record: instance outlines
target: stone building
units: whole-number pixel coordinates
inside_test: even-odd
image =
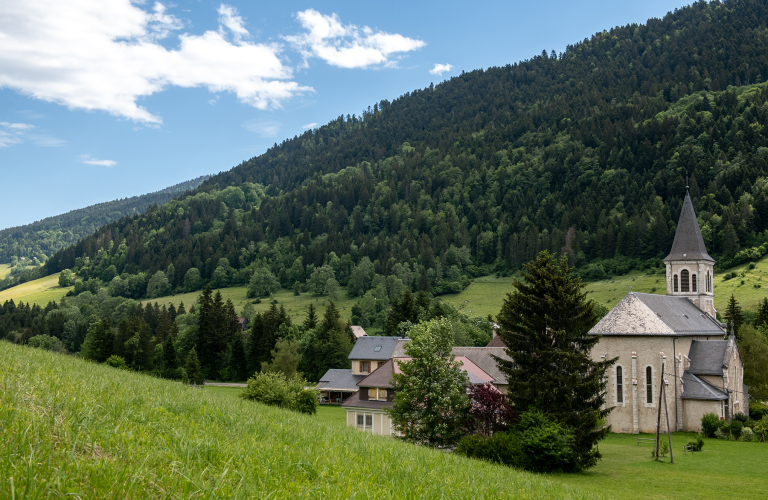
[[[671,252],[664,260],[666,267],[666,295],[659,295],[629,292],[589,333],[602,336],[590,354],[594,360],[618,358],[607,374],[606,407],[614,407],[607,419],[613,431],[626,433],[655,432],[661,387],[665,392],[671,430],[699,431],[704,413],[715,413],[725,420],[748,410],[748,389],[743,383],[743,366],[734,335],[727,336],[726,325],[717,320],[714,305],[713,272],[714,260],[707,252],[689,195],[686,194]],[[662,431],[666,424],[662,412]],[[662,377],[663,361],[666,366]]]

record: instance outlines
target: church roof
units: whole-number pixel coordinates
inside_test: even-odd
[[[715,263],[714,259],[708,254],[695,213],[690,197],[689,193],[686,193],[681,213],[676,230],[675,236],[670,254],[664,260],[665,262],[672,261],[695,260],[705,260]]]
[[[721,389],[685,370],[682,378],[683,384],[683,391],[681,397],[682,399],[705,400],[728,400],[728,394]]]
[[[666,336],[706,335],[719,336],[726,334],[723,328],[713,319],[685,297],[637,293],[631,292],[588,332],[594,335],[629,335]]]
[[[690,360],[689,372],[696,375],[707,375],[722,376],[723,370],[729,365],[732,352],[730,348],[730,342],[726,340],[710,341],[703,341],[695,340],[692,341],[688,356]]]

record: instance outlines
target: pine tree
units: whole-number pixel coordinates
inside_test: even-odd
[[[755,326],[759,327],[763,325],[768,325],[768,296],[759,303],[757,311],[757,316],[755,320]]]
[[[257,313],[252,320],[251,330],[247,345],[247,356],[248,370],[251,374],[259,372],[263,362],[269,362],[270,358],[270,353],[273,342],[269,329],[266,327],[263,314]]]
[[[188,383],[193,384],[193,383],[199,385],[203,383],[204,379],[201,370],[201,366],[195,349],[194,348],[189,351],[185,365],[185,369]]]
[[[202,369],[205,370],[214,364],[215,354],[208,351],[211,345],[211,337],[215,335],[214,318],[212,307],[212,290],[209,284],[198,299],[198,335],[196,351],[196,357],[199,352],[199,358]]]
[[[739,331],[741,327],[745,322],[744,316],[742,310],[733,294],[732,294],[730,298],[723,317],[727,320],[728,327],[728,331],[730,334],[731,324],[733,322],[733,328],[737,339],[739,339]]]
[[[514,280],[515,291],[507,295],[498,318],[501,327],[499,335],[508,347],[507,353],[515,362],[498,360],[499,368],[508,378],[510,399],[519,414],[534,408],[550,415],[563,425],[570,427],[575,433],[574,449],[579,466],[584,469],[594,466],[600,456],[594,445],[608,433],[609,429],[600,427],[600,422],[611,411],[601,409],[605,401],[605,372],[616,360],[591,361],[590,352],[599,339],[587,333],[596,322],[596,315],[579,279],[571,276],[572,269],[568,266],[566,256],[557,262],[554,256],[545,251],[540,253],[535,261],[525,265],[521,275],[524,281]]]
[[[313,304],[310,303],[307,311],[307,315],[302,325],[303,330],[306,331],[314,329],[317,325],[317,316],[316,311]]]
[[[232,380],[240,382],[246,381],[249,375],[248,364],[246,358],[245,347],[243,343],[242,333],[239,332],[234,335],[229,347],[229,373]]]
[[[177,311],[177,316],[183,315],[187,314],[183,301],[182,303],[181,301],[179,307]]]
[[[100,321],[92,323],[89,327],[87,335],[82,348],[82,358],[89,359],[102,363],[113,354],[115,336],[109,319],[105,319]]]

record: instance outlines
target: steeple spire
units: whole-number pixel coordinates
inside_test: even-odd
[[[686,177],[686,193],[673,244],[670,253],[664,260],[665,262],[674,261],[688,261],[703,260],[714,263],[714,259],[708,254],[688,191],[687,175]]]

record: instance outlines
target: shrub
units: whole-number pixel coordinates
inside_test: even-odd
[[[714,413],[708,413],[702,416],[701,421],[702,431],[706,437],[713,437],[716,431],[720,426],[720,420],[718,416]]]
[[[752,429],[748,427],[744,427],[741,432],[741,437],[742,441],[747,442],[752,441],[754,437],[754,433]]]
[[[115,355],[111,355],[105,360],[105,364],[114,368],[123,369],[129,369],[125,361],[122,357]]]
[[[305,388],[307,382],[301,377],[296,376],[288,378],[281,372],[262,372],[247,380],[247,385],[240,394],[241,399],[253,400],[263,404],[280,407],[307,414],[315,414],[317,407],[317,394],[315,390]]]
[[[65,353],[66,349],[61,340],[55,337],[42,334],[29,339],[28,344],[31,347],[57,352]]]
[[[551,472],[555,471],[574,472],[578,469],[574,448],[574,436],[571,430],[556,422],[545,414],[532,410],[521,415],[518,424],[510,431],[497,433],[490,437],[482,436],[467,436],[461,439],[455,452],[471,457],[497,462],[514,467],[535,472]]]
[[[731,422],[728,428],[731,432],[733,438],[736,440],[740,437],[743,430],[744,425],[741,421],[734,418]]]
[[[760,421],[756,422],[752,428],[753,431],[757,437],[758,440],[765,438],[768,433],[768,416],[764,416]]]
[[[733,416],[733,420],[741,422],[742,424],[746,423],[749,419],[750,418],[746,415],[742,413],[738,413]]]
[[[719,428],[719,427],[715,430],[714,435],[714,437],[718,439],[724,439],[725,437],[725,433],[722,428]]]
[[[703,438],[701,434],[697,434],[697,438],[696,441],[689,441],[686,446],[690,446],[691,447],[691,451],[696,452],[698,452],[702,450],[704,443],[704,442]]]
[[[751,419],[758,421],[762,419],[768,415],[768,405],[762,403],[756,402],[750,402],[749,405],[749,415]]]

